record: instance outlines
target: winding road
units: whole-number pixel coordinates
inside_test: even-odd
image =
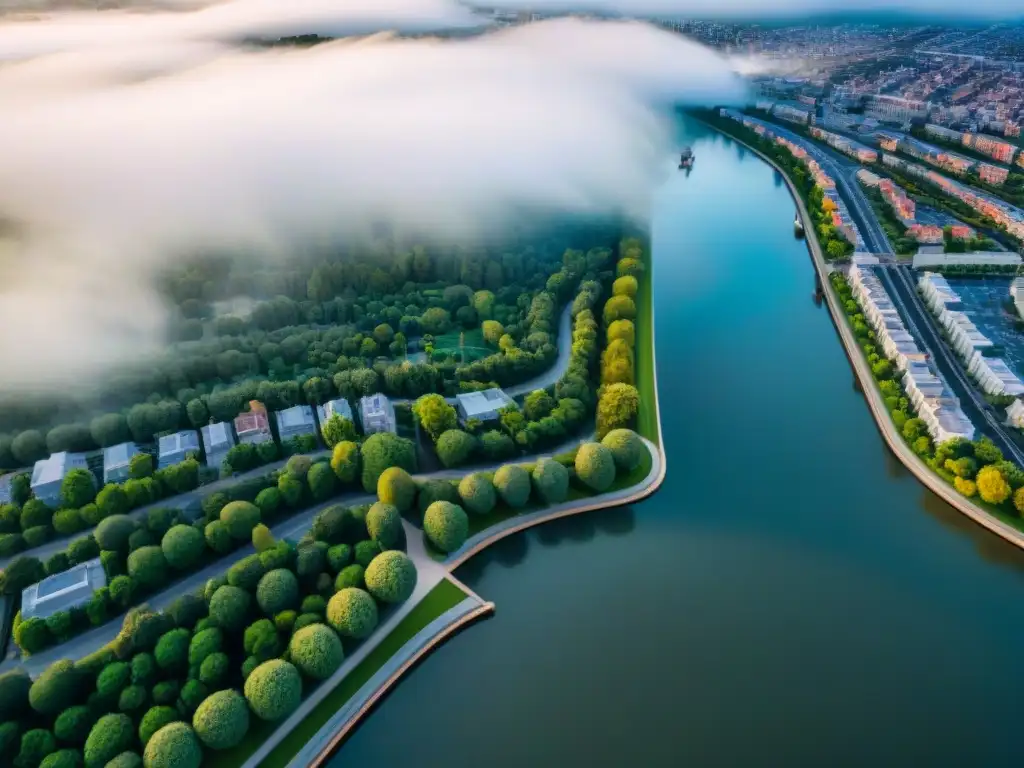
[[[252,479],[284,467],[288,459],[283,459],[261,466],[250,471],[212,482],[187,493],[167,498],[134,510],[127,515],[134,519],[141,519],[151,510],[159,508],[172,508],[184,510],[198,506],[205,497],[248,479]],[[556,360],[549,369],[525,382],[507,387],[503,390],[512,397],[517,397],[539,389],[545,389],[554,385],[567,371],[571,355],[572,340],[571,335],[571,302],[562,311],[559,323]],[[72,535],[53,539],[38,547],[23,551],[13,556],[0,558],[0,571],[18,557],[31,556],[44,560],[54,554],[64,551],[73,540],[89,535],[96,528],[89,528]],[[321,450],[307,455],[316,458],[328,455],[329,451]],[[394,404],[411,403],[410,399],[391,399]],[[454,404],[456,398],[445,398],[449,403]],[[576,445],[579,440],[565,444]]]

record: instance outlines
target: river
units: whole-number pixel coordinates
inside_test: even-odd
[[[658,494],[641,504],[552,524],[506,540],[468,563],[456,575],[497,606],[496,615],[450,641],[404,680],[333,759],[332,767],[711,766],[1019,765],[1023,756],[1018,705],[1024,685],[1024,554],[971,524],[928,492],[889,455],[858,392],[826,308],[813,303],[814,274],[805,246],[792,236],[793,204],[780,179],[756,157],[722,138],[687,123],[682,130],[698,158],[691,176],[675,175],[657,197],[653,222],[658,374],[669,475]]]

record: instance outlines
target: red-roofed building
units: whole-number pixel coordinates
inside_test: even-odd
[[[249,412],[240,414],[234,419],[234,424],[239,443],[259,444],[273,439],[270,427],[268,414],[266,408],[261,402],[254,400],[249,403],[250,408]]]
[[[907,232],[921,244],[941,244],[944,240],[944,235],[941,227],[930,225],[914,224],[908,228]]]
[[[980,164],[978,173],[981,180],[994,185],[1002,185],[1008,177],[1008,169],[1003,168],[986,164]]]

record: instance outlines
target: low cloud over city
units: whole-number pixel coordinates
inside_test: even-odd
[[[481,0],[479,5],[490,8],[539,12],[585,12],[657,17],[754,20],[770,18],[792,18],[796,23],[809,14],[841,14],[852,17],[861,14],[911,14],[934,17],[1021,18],[1024,14],[1019,2],[1012,0],[979,0],[969,3],[950,0],[864,0],[838,5],[827,0],[777,0],[767,3],[760,0]]]
[[[254,35],[274,36],[310,31],[339,34],[462,28],[483,23],[461,7],[420,0],[332,9],[319,0],[291,5],[290,15],[260,0],[243,0],[195,12],[62,14],[0,24],[0,138],[0,216],[14,224],[2,244],[3,293],[0,302],[0,344],[7,388],[63,387],[70,376],[90,377],[120,362],[143,359],[161,347],[166,316],[153,285],[156,273],[182,256],[226,246],[258,257],[287,257],[294,244],[308,237],[347,237],[380,220],[425,237],[467,237],[504,221],[511,210],[542,209],[586,213],[624,212],[639,219],[673,149],[666,107],[672,103],[730,102],[741,99],[744,89],[726,59],[698,44],[644,24],[563,19],[466,38],[372,36],[303,49],[243,50],[229,42]]]

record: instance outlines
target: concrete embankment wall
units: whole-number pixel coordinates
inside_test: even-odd
[[[785,181],[804,224],[806,244],[823,290],[833,321],[854,371],[860,382],[866,402],[883,437],[893,454],[929,489],[953,507],[993,533],[1019,547],[1024,548],[1024,533],[1002,521],[960,494],[933,471],[906,443],[896,429],[865,358],[848,323],[837,294],[828,277],[829,271],[808,210],[789,176],[769,157],[756,148],[730,134],[725,134],[756,154],[765,162],[781,174]]]

